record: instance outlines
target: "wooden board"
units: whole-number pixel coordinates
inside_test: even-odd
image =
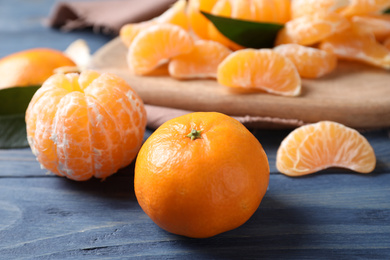
[[[194,80],[180,81],[169,77],[163,69],[149,76],[137,76],[131,75],[127,68],[126,59],[127,50],[117,37],[97,51],[92,59],[92,68],[102,71],[112,72],[124,78],[139,94],[146,104],[196,111],[217,111],[234,116],[246,116],[266,118],[275,118],[287,121],[300,121],[304,123],[316,122],[322,120],[333,120],[355,128],[365,128],[386,127],[390,126],[390,73],[385,70],[358,63],[346,62],[340,62],[336,71],[330,75],[321,79],[311,80],[303,80],[302,94],[298,97],[283,97],[265,93],[243,93],[235,92],[228,88],[220,85],[214,80]]]

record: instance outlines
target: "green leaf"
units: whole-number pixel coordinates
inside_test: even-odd
[[[386,14],[390,14],[390,8],[387,9],[382,13]]]
[[[26,147],[28,146],[26,130],[25,117],[25,112],[32,97],[36,91],[40,86],[32,86],[30,87],[17,87],[2,89],[0,91],[0,149],[5,149]]]
[[[225,36],[229,39],[238,44],[244,47],[249,48],[272,48],[274,44],[277,34],[285,25],[273,23],[263,23],[229,18],[225,17],[217,16],[201,11],[204,16],[213,23],[216,28]]]

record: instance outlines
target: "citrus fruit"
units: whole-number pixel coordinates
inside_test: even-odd
[[[236,51],[225,58],[218,67],[217,76],[217,81],[222,85],[235,88],[241,88],[251,90],[262,90],[271,93],[287,96],[296,96],[300,94],[301,86],[301,80],[295,65],[286,57],[270,49],[264,49],[258,50],[249,48],[242,50]]]
[[[329,37],[322,42],[319,47],[325,51],[332,52],[337,55],[339,59],[351,60],[363,62],[372,65],[386,69],[390,69],[390,51],[385,47],[381,44],[377,42],[373,34],[370,34],[356,30],[352,28],[341,33],[335,34]]]
[[[383,42],[383,44],[385,47],[386,48],[390,51],[390,36],[386,38]]]
[[[376,40],[380,42],[384,40],[386,37],[390,36],[390,15],[367,15],[365,16],[353,16],[351,19],[354,24],[374,34]]]
[[[349,2],[349,0],[292,0],[291,3],[291,15],[292,19],[307,15],[312,15],[319,12],[326,13],[335,12],[340,10],[340,8],[347,6]]]
[[[225,36],[221,33],[219,31],[212,23],[208,23],[208,28],[207,26],[208,34],[208,38],[211,40],[219,42],[224,45],[233,50],[237,50],[245,48],[244,47],[232,41]],[[214,6],[211,11],[211,14],[218,16],[230,18],[235,10],[232,8],[238,8],[237,4],[233,5],[229,0],[218,0]]]
[[[291,43],[293,44],[284,44],[277,46],[273,50],[289,58],[294,64],[297,68],[298,72],[302,78],[318,78],[330,73],[336,68],[337,64],[337,56],[332,53],[321,50],[316,48],[308,47]]]
[[[213,7],[218,0],[189,0],[188,5],[187,13],[190,26],[192,30],[199,38],[204,39],[209,39],[208,32],[207,28],[210,23],[210,21],[199,11],[203,11],[209,13],[210,13]]]
[[[369,143],[360,133],[353,129],[338,123],[329,121],[322,121],[317,123],[301,126],[290,133],[282,142],[277,152],[276,165],[277,169],[283,174],[291,176],[300,176],[310,174],[331,167],[340,167],[345,168],[362,173],[369,173],[375,168],[376,160],[375,154],[373,149]]]
[[[351,17],[355,15],[377,14],[389,7],[390,7],[390,1],[388,0],[349,0],[349,2],[347,6],[342,9],[340,13],[344,16]]]
[[[147,21],[136,23],[131,23],[123,25],[120,30],[119,34],[120,38],[124,44],[128,47],[130,46],[135,36],[144,29],[152,25],[159,23],[167,23],[174,24],[180,26],[185,30],[189,30],[189,24],[186,12],[186,0],[179,0],[173,4],[169,9],[159,16]]]
[[[285,24],[285,26],[278,34],[276,41],[276,45],[288,43],[296,43],[302,45],[311,45],[317,43],[335,33],[340,32],[344,30],[350,26],[350,22],[342,16],[336,13],[323,13],[319,12],[314,14],[302,16],[298,18],[291,20]]]
[[[56,74],[47,79],[39,90],[34,95],[26,111],[27,138],[31,148],[41,165],[52,173],[75,180],[86,180],[94,177],[104,179],[114,173],[119,169],[128,165],[135,157],[142,143],[146,122],[146,113],[142,101],[130,86],[122,79],[115,75],[106,73],[101,74],[91,71],[84,71],[80,75],[76,73],[64,74]]]
[[[217,78],[217,70],[219,63],[231,53],[230,49],[220,43],[208,40],[199,40],[194,43],[194,48],[190,53],[184,54],[179,55],[171,59],[168,69],[171,76],[175,78],[181,79],[204,78]]]
[[[280,0],[276,1],[272,0],[253,0],[252,3],[251,9],[254,14],[253,20],[260,22],[264,22],[277,23],[283,24],[290,20],[291,16],[290,12],[291,6],[290,0]]]
[[[178,117],[168,121],[159,127],[146,141],[141,148],[136,160],[134,186],[137,199],[140,205],[147,215],[160,227],[172,233],[197,238],[207,238],[234,229],[245,223],[257,209],[267,189],[269,180],[269,167],[267,157],[260,143],[243,125],[236,120],[223,114],[214,112],[197,112]]]
[[[48,48],[36,48],[22,51],[9,55],[0,59],[0,89],[4,88],[20,86],[25,86],[40,85],[49,77],[54,74],[54,69],[65,66],[76,66],[76,64],[62,52]]]
[[[131,72],[137,75],[143,75],[149,73],[162,64],[167,63],[169,59],[180,54],[189,53],[193,47],[193,40],[187,31],[178,26],[170,24],[155,24],[145,29],[134,38],[133,42],[129,48],[127,56],[127,63]]]
[[[126,24],[122,26],[119,33],[119,37],[126,47],[130,47],[130,46],[134,39],[136,35],[146,28],[150,27],[151,25],[156,24],[156,21],[148,21],[136,23],[132,23]]]

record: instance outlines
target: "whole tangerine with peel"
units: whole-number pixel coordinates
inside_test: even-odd
[[[5,57],[0,60],[0,88],[16,87],[40,85],[48,78],[54,74],[54,70],[60,67],[70,66],[72,67],[76,66],[75,62],[73,61],[62,52],[54,49],[46,48],[35,48],[14,53]]]
[[[134,186],[137,199],[144,212],[161,228],[175,234],[196,238],[207,238],[237,228],[246,222],[256,211],[267,189],[269,181],[269,166],[266,154],[256,137],[239,122],[231,117],[217,112],[197,112],[181,116],[168,121],[159,127],[146,141],[141,148],[136,160]]]
[[[134,159],[142,143],[146,124],[146,114],[143,103],[135,91],[121,78],[113,74],[105,73],[101,74],[93,71],[85,71],[80,74],[74,73],[54,75],[47,79],[42,86],[34,95],[26,111],[27,139],[32,150],[42,167],[57,175],[78,181],[87,180],[93,177],[104,179],[131,163]]]

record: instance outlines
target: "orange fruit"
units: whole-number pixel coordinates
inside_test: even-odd
[[[345,168],[362,173],[368,173],[374,170],[376,162],[375,152],[369,143],[360,133],[355,130],[338,123],[329,121],[322,121],[320,122],[299,127],[290,133],[282,142],[277,152],[276,163],[276,167],[281,173],[291,176],[300,176],[310,174],[331,167],[340,167]]]
[[[208,38],[211,40],[219,42],[224,45],[233,50],[237,50],[245,48],[244,47],[232,41],[225,36],[221,33],[219,31],[212,23],[208,23]],[[238,8],[238,5],[232,5],[232,3],[228,0],[219,0],[214,6],[212,10],[211,9],[211,14],[224,17],[232,17],[232,13],[234,12],[233,8]]]
[[[276,45],[284,44],[289,43],[296,43],[302,45],[311,45],[317,43],[335,33],[340,32],[348,28],[351,25],[347,19],[336,13],[323,13],[319,12],[312,15],[307,15],[291,20],[285,24],[285,26],[278,34],[276,41]]]
[[[26,111],[26,120],[28,141],[33,152],[42,166],[53,173],[75,180],[86,180],[94,177],[104,179],[114,173],[119,169],[128,165],[135,157],[142,143],[146,122],[146,113],[142,101],[130,86],[122,79],[115,75],[106,73],[101,74],[91,71],[84,71],[80,75],[76,73],[64,74],[57,74],[50,77],[34,95]]]
[[[386,69],[390,69],[390,51],[385,47],[376,41],[374,36],[370,34],[356,30],[352,28],[343,32],[333,35],[322,42],[319,47],[324,50],[333,53],[337,55],[339,59],[351,60],[363,62],[369,64]]]
[[[209,13],[210,13],[215,4],[218,0],[189,0],[188,5],[187,13],[190,26],[192,30],[199,38],[204,39],[209,39],[208,32],[207,28],[210,23],[210,21],[199,11],[203,11]]]
[[[385,47],[386,48],[390,51],[390,36],[386,38],[383,42],[383,44]]]
[[[307,15],[312,15],[320,12],[325,13],[334,12],[340,10],[340,8],[344,7],[348,4],[348,0],[292,0],[291,3],[291,15],[292,19]]]
[[[257,209],[267,189],[269,181],[269,167],[267,157],[260,143],[241,123],[231,117],[215,112],[192,113],[169,120],[158,128],[146,141],[141,148],[136,160],[134,184],[135,192],[138,202],[147,215],[160,227],[172,233],[197,238],[207,238],[234,229],[245,223]]]
[[[133,74],[142,75],[149,73],[159,66],[169,61],[169,59],[180,54],[189,53],[193,47],[193,40],[187,31],[178,26],[170,24],[155,24],[145,29],[134,38],[133,42],[129,48],[127,56],[127,62],[130,70]]]
[[[252,4],[252,0],[237,0],[233,1],[230,1],[231,7],[232,9],[230,17],[236,19],[250,20],[254,20],[255,16],[255,15]]]
[[[199,40],[194,43],[194,47],[192,51],[186,54],[182,54],[175,57],[171,59],[168,69],[171,76],[180,79],[203,78],[217,78],[217,70],[219,63],[223,61],[231,52],[227,47],[217,42],[212,41],[208,40]]]
[[[254,14],[254,20],[259,22],[263,22],[278,23],[283,24],[290,20],[291,16],[290,12],[291,6],[290,0],[276,0],[278,1],[270,0],[252,0],[252,5],[251,9]]]
[[[218,65],[217,78],[218,82],[222,85],[235,88],[241,88],[251,90],[260,90],[280,95],[289,96],[296,96],[300,94],[301,86],[301,80],[295,65],[286,57],[272,50],[268,49],[254,50],[256,49],[245,49],[234,52]]]
[[[373,33],[377,41],[383,41],[386,37],[390,36],[390,15],[368,15],[364,16],[353,16],[351,19],[354,24],[362,29],[367,31]]]
[[[337,64],[337,56],[331,53],[315,48],[308,47],[296,44],[283,44],[274,48],[274,52],[275,51],[289,58],[294,64],[297,68],[298,72],[302,78],[318,78],[330,73],[336,68]]]
[[[143,30],[147,28],[156,23],[155,21],[144,21],[146,22],[134,23],[130,23],[125,25],[121,27],[119,34],[119,37],[126,47],[129,47],[133,41],[135,37],[136,36]]]
[[[186,0],[178,0],[166,11],[162,14],[154,19],[156,22],[161,23],[168,23],[177,25],[181,27],[186,30],[189,30],[190,26],[187,15],[187,4]]]
[[[340,13],[345,16],[350,17],[356,15],[377,14],[390,7],[390,1],[388,0],[349,0],[349,4],[345,7],[342,9]]]
[[[121,27],[119,34],[120,38],[125,45],[125,46],[129,47],[137,34],[146,28],[157,23],[167,23],[174,24],[180,26],[185,30],[189,30],[189,24],[186,12],[186,0],[179,0],[162,14],[155,18],[147,21],[136,23],[130,23],[125,25]]]
[[[54,74],[54,69],[65,66],[76,66],[76,64],[62,52],[53,49],[45,48],[35,48],[14,53],[0,59],[0,89],[4,88],[20,86],[25,86],[40,85],[49,77]]]

